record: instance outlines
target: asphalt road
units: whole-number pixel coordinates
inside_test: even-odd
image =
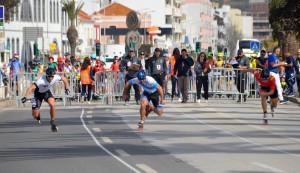
[[[160,117],[151,113],[146,120],[144,131],[140,132],[136,131],[139,115],[137,105],[124,106],[120,104],[111,106],[95,103],[88,105],[75,104],[65,108],[58,106],[56,122],[60,131],[56,133],[51,132],[49,122],[49,110],[44,103],[42,110],[42,124],[40,125],[32,119],[30,107],[16,109],[12,107],[0,111],[0,173],[54,173],[123,173],[130,172],[153,173],[194,173],[198,172],[215,173],[219,172],[244,173],[300,172],[300,129],[299,125],[300,119],[299,106],[292,103],[288,105],[279,105],[274,118],[270,117],[269,125],[262,125],[262,115],[259,100],[250,100],[243,104],[237,104],[234,100],[220,99],[215,99],[205,103],[192,103],[184,104],[167,102],[164,109],[164,115]]]

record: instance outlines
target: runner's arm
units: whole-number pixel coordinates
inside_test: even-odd
[[[157,85],[157,90],[159,93],[161,100],[161,104],[164,104],[164,95],[162,87],[159,85]]]
[[[36,85],[34,82],[27,90],[24,96],[26,99],[31,93],[31,92],[35,90],[36,89]]]
[[[66,78],[62,76],[61,79],[63,82],[65,86],[65,89],[69,89],[69,84],[67,78]]]

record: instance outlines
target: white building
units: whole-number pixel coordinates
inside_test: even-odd
[[[5,23],[5,43],[7,48],[11,55],[15,53],[19,53],[22,62],[33,59],[33,43],[41,43],[37,46],[41,49],[41,54],[46,54],[50,53],[50,50],[49,44],[55,44],[56,48],[51,51],[51,53],[55,54],[59,54],[63,53],[68,50],[67,41],[65,36],[63,36],[62,29],[63,27],[68,25],[67,15],[61,10],[62,8],[60,0],[21,0],[18,6],[14,8],[14,12],[12,12],[11,18],[9,23]]]

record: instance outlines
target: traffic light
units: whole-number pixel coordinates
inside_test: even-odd
[[[38,45],[37,43],[34,43],[34,54],[35,56],[39,56],[39,52]]]
[[[96,56],[100,56],[100,43],[96,43]]]
[[[227,56],[227,48],[224,48],[224,56]]]
[[[200,54],[201,50],[201,43],[200,42],[196,42],[196,53]]]

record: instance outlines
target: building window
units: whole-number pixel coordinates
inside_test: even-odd
[[[43,10],[42,9],[43,13],[43,22],[45,22],[45,10],[46,12],[45,7],[45,0],[43,0],[43,2],[42,6]]]
[[[15,42],[14,38],[12,38],[12,42],[11,46],[12,48],[12,52],[13,54],[16,53],[15,50]]]
[[[57,1],[57,23],[59,23],[59,15],[60,9],[59,11],[60,7],[59,9],[59,3]]]
[[[56,13],[55,15],[56,9],[56,4],[54,0],[53,5],[53,23],[56,23]]]
[[[6,49],[11,50],[10,48],[11,44],[10,46],[10,40],[11,39],[7,38]]]
[[[52,1],[50,1],[50,7],[49,11],[50,9],[50,14],[49,19],[50,17],[50,23],[52,23]]]
[[[34,5],[33,9],[34,13],[34,20],[36,23],[37,19],[37,0],[34,0]]]
[[[22,4],[21,11],[21,21],[32,22],[32,16],[31,5],[29,0],[24,0]]]
[[[19,38],[17,38],[16,41],[16,45],[17,53],[20,54],[20,45]]]
[[[41,0],[38,0],[38,22],[41,22]]]
[[[16,21],[19,21],[19,8],[20,7],[16,6]]]

